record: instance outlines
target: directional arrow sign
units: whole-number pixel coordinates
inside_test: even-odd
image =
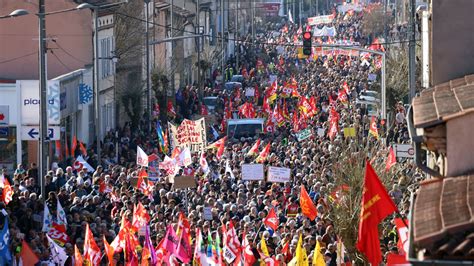
[[[38,126],[24,126],[23,125],[21,134],[22,140],[39,140],[40,133],[39,128]],[[60,127],[58,126],[50,126],[48,129],[48,136],[49,140],[59,140],[60,138]]]

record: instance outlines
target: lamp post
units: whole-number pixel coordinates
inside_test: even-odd
[[[13,11],[10,14],[2,16],[0,16],[0,19],[10,18],[26,15],[30,14],[29,13],[27,10],[23,9],[17,9]]]
[[[150,54],[149,33],[149,4],[150,0],[144,0],[145,4],[145,13],[146,19],[145,17],[146,22],[145,29],[146,60],[146,91],[147,107],[148,131],[151,135],[152,108],[151,103],[151,98],[150,77]]]
[[[39,0],[38,11],[37,15],[39,20],[39,78],[40,100],[40,121],[39,129],[40,127],[39,144],[39,170],[41,193],[42,200],[44,201],[46,196],[45,191],[44,177],[46,174],[48,167],[47,156],[48,158],[48,149],[47,145],[49,141],[47,135],[48,120],[47,107],[47,87],[46,64],[46,36],[45,17],[48,15],[63,13],[81,9],[80,5],[75,8],[73,8],[45,13],[45,0]],[[28,12],[25,10],[17,10],[8,15],[11,17],[22,15],[24,15]]]

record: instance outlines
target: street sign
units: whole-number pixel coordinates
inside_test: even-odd
[[[396,157],[399,158],[414,158],[414,149],[412,144],[394,144],[393,146],[395,151]]]
[[[9,106],[7,105],[0,105],[0,125],[8,125],[9,123]]]
[[[22,140],[39,140],[40,131],[39,130],[39,126],[24,126],[20,129],[22,130],[21,134]],[[58,126],[52,126],[48,127],[48,136],[49,140],[59,140],[60,138],[60,127]]]

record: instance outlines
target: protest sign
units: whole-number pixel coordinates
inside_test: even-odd
[[[182,123],[178,126],[168,123],[169,125],[171,141],[171,145],[174,149],[174,147],[188,148],[191,152],[195,153],[203,151],[206,144],[206,135],[205,118],[200,119],[195,121],[184,119]]]
[[[242,180],[263,180],[264,178],[264,173],[263,164],[243,164],[242,167]]]
[[[311,130],[309,128],[305,128],[307,129],[304,129],[296,133],[297,140],[300,141],[304,140],[310,137],[312,134]]]
[[[321,137],[324,137],[325,133],[325,129],[323,128],[318,128],[317,131],[317,135]]]
[[[193,176],[176,176],[174,179],[173,189],[179,189],[194,188],[196,187],[196,183],[195,180]]]
[[[204,207],[203,210],[203,215],[204,219],[209,221],[213,219],[212,211],[212,207]]]
[[[255,89],[250,87],[247,87],[245,92],[245,96],[248,97],[254,97],[255,95]]]
[[[346,138],[350,137],[354,137],[356,136],[356,132],[354,127],[346,127],[348,128],[344,128],[344,137]]]
[[[279,183],[289,182],[290,180],[290,175],[291,171],[289,168],[277,167],[270,166],[268,170],[267,179],[268,182],[281,182]]]

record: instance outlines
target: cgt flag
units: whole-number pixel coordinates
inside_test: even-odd
[[[269,227],[274,231],[276,231],[279,225],[279,220],[273,207],[269,212],[267,216],[263,221],[264,224]]]
[[[398,211],[397,208],[392,200],[389,196],[385,188],[379,179],[369,162],[367,160],[362,199],[362,203],[359,226],[357,249],[361,252],[365,254],[369,262],[373,265],[380,265],[382,254],[380,248],[380,244],[378,232],[378,224],[386,217],[394,212]]]
[[[312,222],[316,218],[318,213],[316,208],[312,200],[309,196],[304,186],[302,185],[301,184],[300,199],[300,206],[303,214],[309,218]]]

